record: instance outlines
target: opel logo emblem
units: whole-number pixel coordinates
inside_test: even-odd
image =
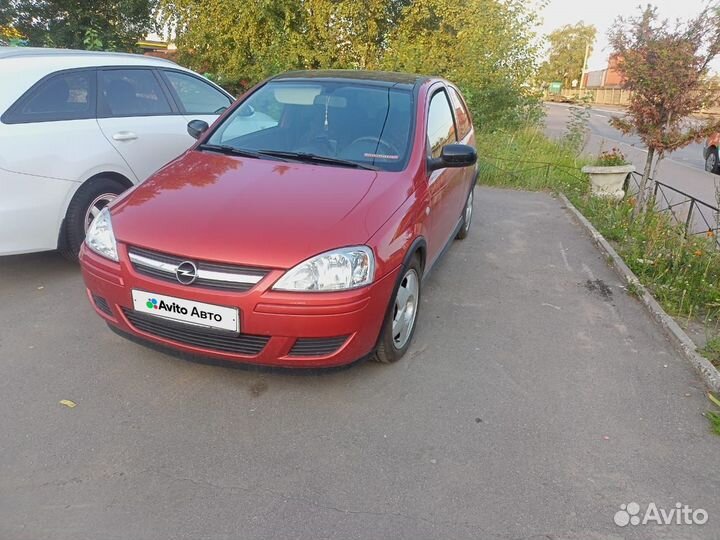
[[[184,261],[177,266],[176,273],[176,278],[181,284],[188,285],[192,284],[197,278],[197,267],[193,262],[189,261]]]

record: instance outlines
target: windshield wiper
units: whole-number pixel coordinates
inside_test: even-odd
[[[284,158],[307,163],[313,163],[335,165],[377,171],[379,168],[352,161],[309,153],[301,152],[266,150],[258,150],[257,154],[270,156]]]
[[[233,156],[247,157],[257,159],[263,159],[265,157],[265,152],[257,152],[254,150],[247,150],[243,148],[238,148],[234,146],[230,146],[229,144],[206,144],[197,145],[199,150],[209,150],[212,152],[220,152],[221,154],[225,154]],[[279,161],[286,161],[280,156],[269,156],[270,158],[274,157]]]

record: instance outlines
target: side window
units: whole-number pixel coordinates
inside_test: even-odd
[[[472,126],[470,120],[469,115],[466,109],[463,101],[460,97],[458,93],[454,88],[450,88],[450,95],[455,114],[455,118],[457,123],[458,135],[458,139],[464,139],[466,135],[470,132]]]
[[[148,69],[114,69],[100,71],[102,116],[120,117],[135,116],[162,115],[170,114],[172,110],[153,71]]]
[[[219,114],[231,104],[230,99],[225,95],[209,84],[195,77],[185,74],[173,71],[165,70],[164,73],[183,107],[185,112],[189,114]]]
[[[456,136],[453,118],[445,91],[439,91],[432,96],[428,114],[427,133],[432,158],[433,157],[439,157],[443,146],[457,141]]]
[[[6,123],[25,123],[81,119],[94,118],[95,112],[94,71],[90,70],[73,71],[56,74],[39,83],[19,99],[3,116],[2,121]]]

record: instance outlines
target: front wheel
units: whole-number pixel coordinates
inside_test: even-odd
[[[422,270],[419,258],[415,255],[409,265],[403,270],[390,307],[384,321],[379,342],[375,354],[375,360],[382,363],[393,363],[400,359],[406,352],[410,345],[414,332],[420,305],[421,291],[421,278]]]
[[[102,209],[109,204],[127,188],[122,183],[110,178],[101,177],[87,182],[80,187],[71,201],[67,211],[59,247],[61,254],[69,260],[76,261],[89,226]]]
[[[708,151],[707,157],[705,161],[705,170],[714,174],[720,174],[720,165],[718,157],[718,150],[715,148],[713,148]]]

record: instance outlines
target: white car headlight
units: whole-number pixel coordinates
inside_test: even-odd
[[[346,290],[361,287],[369,284],[373,281],[375,261],[372,250],[366,246],[358,246],[338,249],[326,252],[313,257],[301,263],[285,273],[274,286],[273,290],[294,291],[335,291]]]
[[[114,261],[118,261],[117,246],[112,227],[110,213],[106,206],[92,222],[87,232],[85,240],[86,245],[93,251],[98,254]]]

